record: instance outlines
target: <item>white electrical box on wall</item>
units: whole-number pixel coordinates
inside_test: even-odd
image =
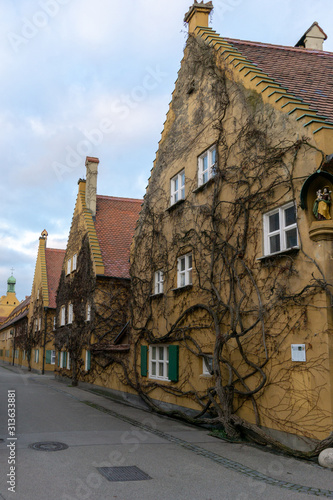
[[[292,344],[291,347],[291,357],[292,361],[304,362],[306,361],[306,357],[305,344]]]

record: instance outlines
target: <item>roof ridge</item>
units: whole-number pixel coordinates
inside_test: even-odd
[[[50,248],[46,248],[46,251],[59,252],[64,252],[65,254],[66,250],[67,249],[62,249]]]
[[[309,49],[302,47],[288,46],[284,45],[274,44],[264,42],[260,42],[248,40],[245,40],[220,36],[220,38],[229,42],[230,43],[234,42],[238,42],[254,46],[269,47],[275,48],[283,50],[288,50],[297,52],[308,53],[323,54],[333,56],[333,52],[321,50]]]
[[[117,201],[122,201],[139,202],[143,203],[143,199],[131,198],[127,198],[119,197],[104,195],[97,195],[97,198],[100,199],[105,199]]]

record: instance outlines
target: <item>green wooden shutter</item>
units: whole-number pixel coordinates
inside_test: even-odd
[[[169,353],[169,380],[177,383],[178,379],[179,369],[178,370],[179,362],[179,346],[177,345],[171,345],[168,347]]]
[[[47,364],[51,364],[51,350],[46,350],[45,363]]]
[[[86,354],[87,357],[86,358],[87,365],[86,368],[87,371],[90,370],[91,362],[91,355],[90,351],[87,351]]]
[[[141,376],[147,377],[147,369],[148,347],[146,346],[141,346]]]
[[[67,352],[63,352],[63,368],[67,368]]]

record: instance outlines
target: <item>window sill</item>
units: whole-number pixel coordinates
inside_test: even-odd
[[[204,183],[202,184],[192,191],[195,194],[204,190],[205,188],[210,186],[214,181],[214,176]]]
[[[171,290],[172,291],[175,293],[180,293],[184,291],[189,291],[191,288],[192,290],[193,284],[188,284],[190,285],[184,285],[186,286],[176,288]]]
[[[167,212],[171,212],[172,211],[181,205],[185,202],[185,199],[180,199],[182,200],[179,200],[173,204],[169,206],[166,210]]]
[[[170,383],[171,381],[172,380],[166,379],[151,377],[148,375],[148,379],[155,382],[159,382]]]
[[[299,246],[297,246],[281,251],[270,254],[265,255],[261,257],[257,258],[257,261],[263,261],[277,257],[282,257],[289,254],[293,254],[298,253],[298,252],[300,248]]]
[[[150,297],[151,299],[155,299],[160,298],[164,296],[164,293],[163,292],[159,292],[161,293],[151,294]]]
[[[201,379],[210,379],[214,376],[211,374],[202,374],[198,377]]]

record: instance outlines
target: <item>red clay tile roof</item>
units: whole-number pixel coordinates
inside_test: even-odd
[[[298,98],[300,98],[319,114],[333,121],[333,53],[323,51],[292,47],[287,47],[247,41],[223,38],[230,43],[246,57]]]
[[[130,248],[134,232],[143,200],[112,197],[97,195],[96,218],[95,224],[96,232],[102,255],[106,276],[125,278],[129,278],[129,264]]]
[[[24,318],[28,315],[30,301],[31,297],[29,296],[19,304],[10,314],[7,319],[8,320],[4,323],[0,325],[0,331],[6,328]]]
[[[45,252],[46,264],[47,277],[49,300],[49,308],[56,308],[56,294],[59,283],[63,262],[65,254],[65,250],[57,249],[46,248]]]
[[[7,319],[7,316],[0,316],[0,324]]]

